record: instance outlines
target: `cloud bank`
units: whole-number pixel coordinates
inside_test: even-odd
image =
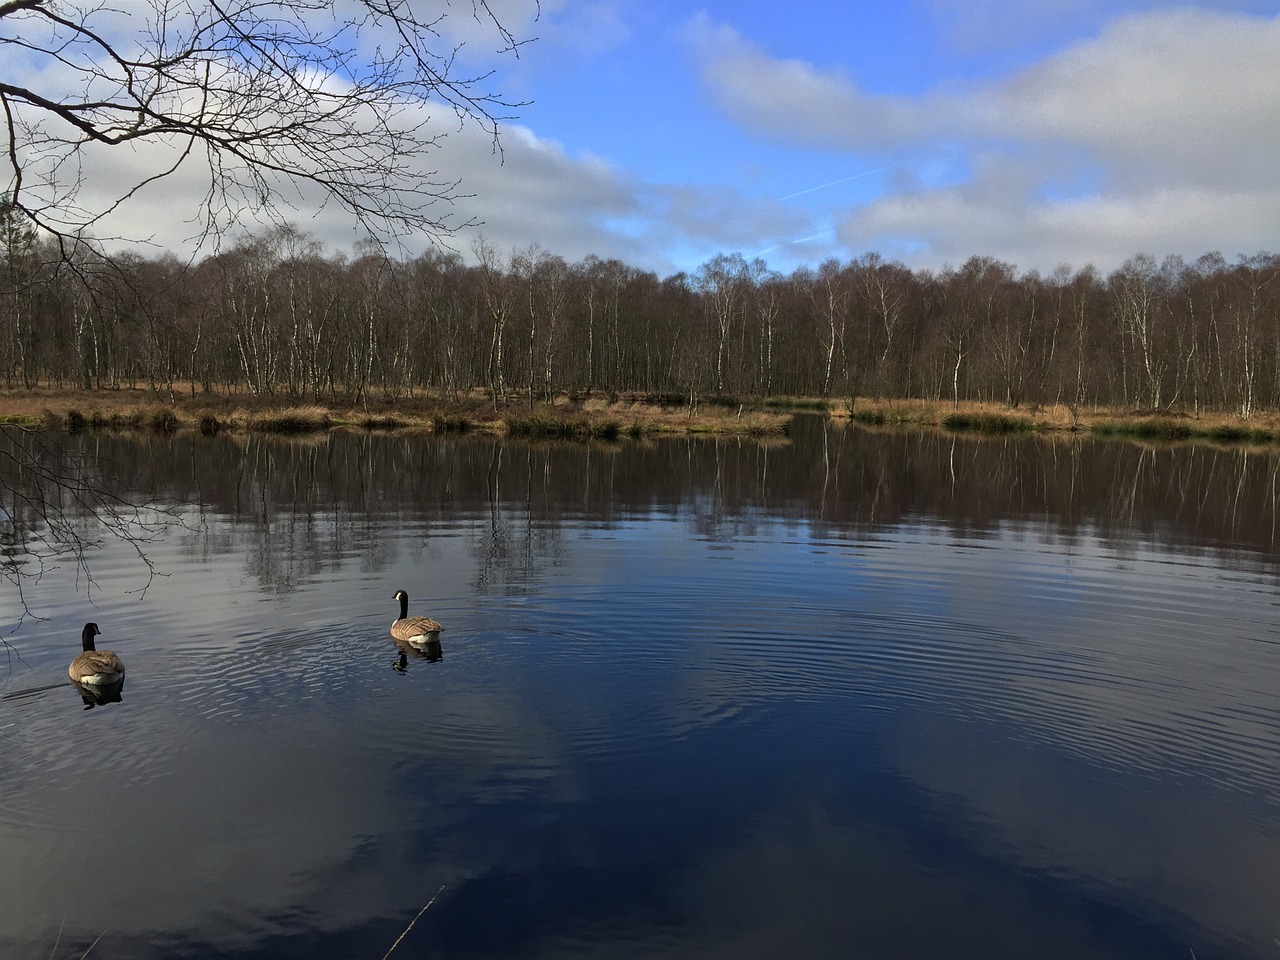
[[[903,173],[896,187],[839,215],[837,234],[847,250],[882,249],[924,265],[985,253],[1045,269],[1061,261],[1109,266],[1138,251],[1196,254],[1219,247],[1229,254],[1273,246],[1280,219],[1280,169],[1273,150],[1280,137],[1280,19],[1192,10],[1130,15],[1111,23],[1100,33],[1007,76],[942,84],[917,97],[862,90],[844,71],[769,56],[730,27],[697,17],[691,25],[707,95],[731,121],[764,141],[796,144],[894,164]]]

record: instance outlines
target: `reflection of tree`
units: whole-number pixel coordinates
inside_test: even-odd
[[[162,494],[134,495],[135,486],[120,474],[119,465],[88,443],[76,450],[45,433],[4,424],[0,429],[0,576],[17,591],[21,612],[19,621],[32,613],[27,604],[26,585],[36,581],[61,560],[70,559],[92,591],[95,582],[87,557],[107,538],[115,537],[131,546],[151,577],[156,572],[143,547],[162,532],[167,523],[175,517],[171,503],[162,499]]]
[[[814,538],[858,540],[905,525],[939,521],[963,538],[993,538],[1009,525],[1039,524],[1041,536],[1069,545],[1089,537],[1120,545],[1136,539],[1175,543],[1179,550],[1252,550],[1270,568],[1277,545],[1276,495],[1280,457],[1201,445],[1160,448],[1127,443],[1031,438],[980,440],[934,432],[875,432],[810,418],[797,422],[793,443],[782,449],[739,439],[675,439],[610,448],[569,444],[524,444],[490,437],[336,434],[309,443],[257,437],[67,437],[66,446],[40,435],[5,433],[11,444],[22,437],[44,471],[57,464],[115,465],[129,484],[159,498],[188,500],[182,547],[196,556],[239,555],[263,590],[290,593],[298,584],[357,565],[365,575],[386,568],[407,551],[434,552],[438,535],[462,536],[471,556],[473,589],[481,593],[528,592],[564,561],[577,530],[607,533],[644,519],[676,521],[707,542],[757,536],[768,523],[792,524]],[[82,502],[73,483],[50,505],[16,499],[17,517],[3,522],[5,573],[39,575],[39,561],[25,552],[32,536],[49,536],[46,517],[65,525],[83,546],[75,559],[83,563],[110,523],[135,522],[150,536],[150,513],[122,502],[119,513],[104,515]],[[22,462],[11,452],[0,465],[6,509],[23,482]]]

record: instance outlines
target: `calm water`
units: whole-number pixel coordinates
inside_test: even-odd
[[[66,561],[27,588],[27,601],[49,619],[17,628],[17,594],[0,585],[9,655],[0,661],[0,958],[70,957],[117,958],[381,958],[434,895],[392,957],[694,957],[1273,958],[1280,949],[1280,581],[1276,458],[1259,452],[872,433],[801,420],[790,444],[677,440],[619,447],[527,446],[488,440],[337,436],[311,443],[225,438],[66,439],[109,461],[120,478],[178,502],[182,520],[145,548],[161,575],[151,582],[133,551],[111,542],[89,553],[93,587]],[[122,702],[86,710],[64,673],[89,619],[129,667]],[[399,586],[445,626],[440,659],[404,656],[387,634]]]

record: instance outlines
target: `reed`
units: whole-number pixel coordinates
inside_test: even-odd
[[[1139,419],[1112,419],[1099,421],[1092,426],[1093,433],[1099,436],[1109,436],[1128,437],[1151,440],[1164,440],[1168,441],[1188,439],[1193,435],[1193,429],[1191,425],[1183,421],[1165,417],[1150,417]]]
[[[1091,427],[1095,435],[1106,437],[1119,437],[1170,442],[1193,439],[1206,439],[1228,444],[1268,444],[1280,442],[1280,431],[1270,428],[1223,421],[1200,423],[1195,421],[1170,417],[1145,417],[1136,419],[1114,418],[1099,421]]]
[[[363,429],[370,431],[388,431],[406,428],[411,425],[410,421],[404,419],[393,414],[384,414],[380,415],[366,415],[358,420],[358,425]]]
[[[245,427],[251,431],[281,434],[299,434],[326,431],[334,424],[329,411],[320,407],[308,406],[250,412],[245,418]]]
[[[75,434],[79,433],[88,428],[89,420],[82,410],[75,408],[70,408],[63,413],[62,418],[62,424],[68,433]]]
[[[622,423],[614,418],[596,419],[585,416],[558,416],[545,413],[508,414],[502,421],[509,436],[531,439],[558,439],[580,441],[617,441],[622,435]]]
[[[850,420],[867,425],[876,426],[881,426],[886,425],[889,421],[885,410],[879,409],[873,410],[854,410],[849,416]]]
[[[765,398],[760,404],[763,409],[803,412],[811,412],[828,413],[832,408],[832,404],[829,400],[818,398],[790,397]]]
[[[474,423],[467,417],[460,414],[453,414],[437,413],[430,418],[432,430],[437,433],[463,433],[472,429]]]
[[[943,417],[941,424],[943,429],[954,432],[974,432],[989,435],[1029,432],[1034,429],[1034,425],[1030,419],[996,412],[956,412]]]
[[[204,436],[214,436],[227,426],[215,415],[211,413],[204,413],[199,416],[197,423],[197,428],[200,434]]]
[[[925,414],[921,410],[902,405],[884,404],[872,407],[855,409],[849,416],[850,420],[867,426],[913,426],[932,425],[937,422],[933,417]]]
[[[125,408],[104,411],[98,408],[83,410],[77,407],[69,407],[60,414],[47,413],[45,419],[50,426],[61,427],[70,433],[78,433],[87,430],[116,430],[135,429],[144,425],[146,419],[144,411],[138,408]]]
[[[436,900],[445,889],[445,885],[443,883],[438,891],[427,902],[399,936],[381,960],[387,960],[408,934],[416,923],[429,908],[433,905]]]
[[[1260,444],[1273,443],[1280,439],[1280,435],[1274,431],[1262,428],[1250,428],[1225,424],[1219,424],[1208,429],[1207,434],[1210,438],[1222,442]]]
[[[158,433],[172,433],[177,431],[182,424],[174,410],[167,408],[159,408],[151,412],[148,423],[151,429]]]

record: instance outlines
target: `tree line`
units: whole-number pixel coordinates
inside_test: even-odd
[[[107,257],[87,245],[55,251],[12,211],[0,211],[0,376],[8,388],[46,384],[91,389],[146,385],[160,393],[215,389],[303,401],[364,400],[487,389],[499,404],[594,391],[708,397],[815,396],[976,400],[1032,407],[1045,404],[1251,413],[1280,407],[1280,256],[1264,252],[1230,261],[1213,252],[1194,261],[1137,254],[1112,273],[1062,267],[1047,276],[989,257],[973,257],[957,268],[914,270],[873,253],[782,274],[739,254],[718,254],[690,273],[659,275],[594,255],[573,263],[535,246],[503,253],[484,238],[473,244],[471,259],[436,248],[411,259],[391,259],[373,245],[336,255],[291,225],[262,230],[195,264],[168,255]]]

